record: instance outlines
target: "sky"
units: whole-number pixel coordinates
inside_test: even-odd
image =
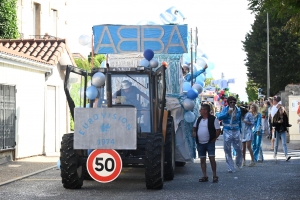
[[[68,21],[68,28],[69,32],[68,41],[68,45],[72,53],[80,53],[85,56],[91,51],[89,47],[80,45],[78,41],[79,37],[84,34],[92,35],[92,26],[102,24],[114,24],[135,25],[142,20],[153,21],[162,24],[160,20],[159,15],[169,8],[173,6],[180,10],[187,19],[186,21],[189,29],[198,27],[199,47],[208,57],[209,61],[214,63],[215,67],[211,72],[215,80],[221,79],[221,74],[224,73],[224,79],[235,79],[235,84],[229,84],[230,92],[238,93],[242,101],[247,101],[247,95],[245,90],[247,78],[247,70],[245,64],[246,54],[243,50],[243,46],[241,41],[245,40],[245,35],[251,30],[251,26],[254,22],[254,15],[247,8],[248,0],[153,0],[149,1],[145,0],[72,0],[68,3],[71,17]]]

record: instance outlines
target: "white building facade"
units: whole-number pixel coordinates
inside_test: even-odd
[[[16,159],[38,155],[59,155],[61,138],[63,134],[69,132],[69,112],[64,91],[64,73],[65,65],[76,65],[64,39],[59,38],[66,38],[67,21],[66,16],[68,5],[67,1],[53,0],[49,1],[45,0],[18,0],[17,6],[18,22],[18,26],[21,39],[13,40],[0,40],[0,139],[0,163],[16,158]]]

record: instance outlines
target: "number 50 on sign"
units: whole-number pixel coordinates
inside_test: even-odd
[[[89,156],[87,162],[87,170],[91,177],[95,180],[102,183],[107,183],[112,181],[116,179],[119,175],[121,171],[122,167],[122,161],[120,156],[115,150],[109,149],[97,149],[92,152]]]

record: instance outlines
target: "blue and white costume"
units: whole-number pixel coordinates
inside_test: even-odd
[[[263,161],[264,160],[263,155],[261,144],[262,140],[262,136],[263,132],[261,131],[261,127],[262,115],[259,113],[258,112],[256,116],[254,116],[253,139],[252,142],[252,147],[254,156],[254,160],[257,162],[259,160]],[[260,132],[258,136],[257,132]]]
[[[221,113],[217,116],[219,120],[222,120],[223,124],[224,149],[226,161],[229,172],[235,172],[236,170],[235,165],[232,158],[231,148],[231,144],[232,145],[236,152],[236,160],[235,162],[238,167],[241,167],[243,158],[242,153],[240,134],[241,122],[241,113],[240,109],[236,106],[235,105],[235,109],[231,115],[228,114],[229,106],[225,106],[227,107],[224,107]]]
[[[246,113],[242,122],[241,123],[242,127],[241,125],[242,141],[243,142],[252,141],[253,139],[253,131],[252,131],[254,124],[254,120],[253,115],[249,112],[247,113]],[[244,122],[243,121],[249,122],[246,125]]]
[[[199,70],[193,73],[193,79],[196,79],[196,77],[205,72],[206,69],[203,69]],[[190,82],[191,80],[191,73],[186,73],[188,74],[184,75],[183,79],[184,77],[184,81]]]

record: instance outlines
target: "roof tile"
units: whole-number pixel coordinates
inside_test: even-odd
[[[21,57],[39,62],[48,64],[52,65],[56,65],[65,50],[70,54],[69,50],[67,48],[65,39],[1,39],[0,42],[0,52],[1,52]]]

